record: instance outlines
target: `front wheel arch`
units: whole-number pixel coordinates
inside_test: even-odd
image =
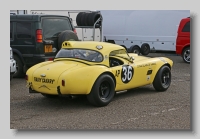
[[[171,67],[167,64],[163,65],[162,68],[161,66],[157,72],[153,82],[153,87],[154,87],[156,91],[166,91],[169,87],[171,83]]]

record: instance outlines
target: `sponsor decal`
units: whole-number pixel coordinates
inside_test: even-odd
[[[116,70],[115,76],[118,77],[120,73],[120,70]]]
[[[34,77],[34,81],[36,82],[47,83],[53,84],[55,80],[54,79],[50,79],[42,78]]]
[[[145,67],[149,66],[156,65],[156,62],[152,62],[154,63],[150,63],[137,65],[137,68]]]

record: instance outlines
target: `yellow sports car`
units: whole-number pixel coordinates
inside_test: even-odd
[[[152,84],[156,91],[164,91],[168,89],[170,85],[171,81],[171,70],[173,63],[173,61],[165,57],[158,57],[154,58],[141,56],[133,53],[128,53],[124,47],[114,44],[104,42],[86,41],[66,41],[62,43],[62,47],[59,51],[55,57],[53,61],[49,61],[43,62],[33,66],[27,70],[26,74],[27,86],[29,89],[29,93],[40,93],[44,96],[48,97],[65,96],[86,95],[89,102],[94,105],[99,107],[108,105],[112,100],[116,92],[126,90],[151,84]]]

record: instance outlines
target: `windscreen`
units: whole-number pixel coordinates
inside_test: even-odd
[[[62,48],[57,54],[55,58],[55,59],[62,58],[70,58],[79,59],[91,62],[99,62],[103,61],[103,57],[101,53],[97,51],[85,49],[77,49],[79,48],[73,49],[66,49]]]
[[[109,56],[114,56],[123,58],[129,61],[131,61],[131,58],[127,53],[125,49],[119,49],[121,50],[117,50],[110,52]]]
[[[61,32],[65,30],[72,30],[72,27],[69,19],[67,18],[43,18],[42,23],[43,33],[44,39],[50,38],[53,37],[57,37],[57,35]]]

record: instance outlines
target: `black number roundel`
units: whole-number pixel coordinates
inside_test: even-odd
[[[123,83],[127,83],[132,79],[134,72],[134,70],[132,66],[128,65],[124,65],[123,67],[122,65],[121,78],[121,79]]]

